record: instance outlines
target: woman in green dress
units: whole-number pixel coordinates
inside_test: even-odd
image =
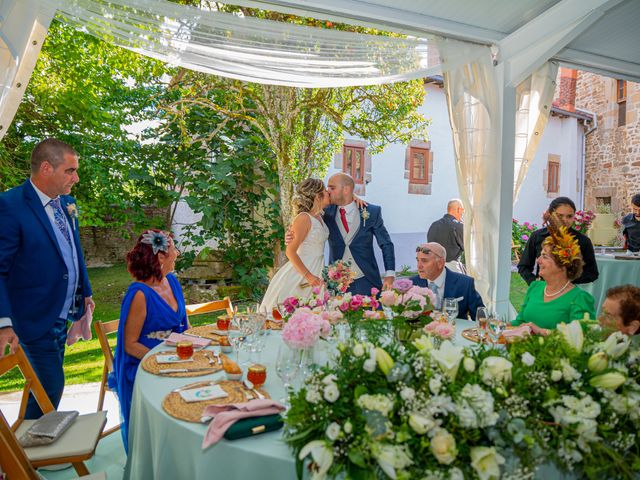
[[[577,240],[572,237],[565,226],[554,228],[550,223],[550,236],[544,240],[542,250],[537,260],[541,281],[533,281],[528,288],[522,308],[512,325],[529,325],[535,333],[546,334],[547,330],[554,329],[560,323],[569,323],[574,320],[584,318],[586,313],[595,320],[594,298],[588,293],[575,285],[571,282],[581,275],[584,263]]]

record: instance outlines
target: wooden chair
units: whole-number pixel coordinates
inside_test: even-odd
[[[231,301],[229,297],[225,297],[225,298],[221,300],[217,300],[204,303],[186,305],[186,310],[188,317],[209,313],[222,310],[226,310],[229,315],[233,315],[233,309]]]
[[[98,412],[91,414],[78,416],[70,428],[61,435],[54,443],[44,446],[30,447],[23,450],[32,468],[68,463],[72,464],[79,476],[89,475],[89,471],[83,462],[93,456],[102,431],[106,423],[106,412]],[[25,383],[17,421],[9,429],[16,440],[36,421],[24,419],[29,393],[33,394],[41,410],[45,413],[55,410],[53,406],[20,345],[15,353],[0,358],[0,376],[16,367],[20,370],[25,379]],[[3,448],[3,468],[5,456],[9,465],[20,464],[19,451],[13,448],[12,454],[5,453]],[[5,436],[10,435],[3,430],[3,445]],[[14,478],[25,478],[18,475]],[[22,472],[24,467],[18,467]]]
[[[118,331],[119,319],[107,322],[94,322],[96,332],[104,358],[104,362],[98,402],[97,411],[103,411],[105,396],[107,391],[114,391],[108,387],[108,379],[109,375],[113,370],[113,352],[109,344],[108,335]],[[102,434],[102,438],[120,429],[121,425],[119,424],[106,430]]]
[[[520,253],[519,255],[520,244],[516,243],[512,241],[512,247],[511,247],[514,260],[517,262],[521,261],[520,260]]]

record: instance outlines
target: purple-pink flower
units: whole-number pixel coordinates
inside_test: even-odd
[[[290,314],[294,312],[299,305],[299,301],[297,297],[293,296],[285,299],[283,303],[285,310]]]
[[[408,291],[413,285],[413,282],[409,279],[404,278],[400,278],[400,279],[395,280],[393,284],[393,288],[397,290],[400,293],[404,293]]]

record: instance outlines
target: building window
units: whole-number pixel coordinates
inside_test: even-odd
[[[616,87],[616,99],[618,106],[618,127],[626,125],[626,111],[627,89],[627,82],[624,80],[617,80]]]
[[[363,184],[365,176],[365,149],[361,147],[346,145],[343,146],[343,171],[351,176],[356,184]]]
[[[409,182],[415,184],[429,184],[429,165],[428,161],[429,157],[429,150],[425,148],[410,147],[409,157],[410,155],[409,176]]]
[[[547,187],[547,193],[559,193],[559,181],[560,167],[560,163],[556,161],[549,160],[547,172],[548,172]]]

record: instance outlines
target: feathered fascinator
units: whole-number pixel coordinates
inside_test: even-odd
[[[582,259],[581,252],[578,241],[574,236],[569,233],[567,227],[563,226],[555,214],[551,214],[548,220],[547,225],[550,235],[544,240],[543,245],[550,246],[552,250],[552,254],[561,265],[568,266],[572,264],[577,258]]]
[[[157,251],[167,252],[169,247],[169,243],[168,238],[166,234],[162,232],[148,231],[142,235],[141,242],[147,244],[151,245],[154,256],[159,252]]]

